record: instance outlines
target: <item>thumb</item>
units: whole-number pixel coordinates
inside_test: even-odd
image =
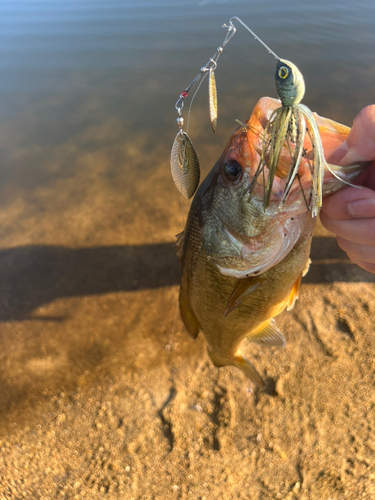
[[[333,153],[329,159],[330,163],[334,163],[342,165],[346,165],[360,161],[371,161],[375,159],[375,105],[371,105],[362,109],[354,120],[352,127],[347,138],[341,146]]]
[[[361,219],[375,217],[375,191],[365,187],[358,188],[348,187],[331,195],[323,200],[323,204],[322,211],[329,217],[336,220],[344,220],[360,218]]]

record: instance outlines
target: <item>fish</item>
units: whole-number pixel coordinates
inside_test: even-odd
[[[263,379],[241,350],[241,343],[244,338],[263,346],[284,347],[286,340],[273,319],[285,309],[290,310],[300,294],[301,280],[308,270],[311,241],[316,221],[308,207],[313,181],[310,166],[314,148],[307,134],[297,176],[289,188],[288,196],[280,206],[286,186],[290,181],[290,168],[293,158],[289,142],[283,145],[273,180],[268,206],[264,206],[264,189],[268,173],[265,167],[262,175],[255,176],[261,157],[264,134],[271,115],[280,105],[280,101],[266,97],[258,101],[248,121],[235,130],[218,161],[199,187],[192,202],[184,231],[177,238],[177,254],[180,258],[182,271],[179,298],[180,315],[187,331],[195,339],[201,330],[207,341],[208,352],[215,367],[235,366],[260,388],[266,387]],[[350,155],[350,128],[315,114],[327,163],[338,148],[345,149],[346,157]],[[369,165],[367,158],[355,162],[355,153],[346,167],[331,164],[324,172],[323,197],[338,190],[352,180]]]

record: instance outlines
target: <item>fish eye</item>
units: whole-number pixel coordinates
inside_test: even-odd
[[[239,162],[232,160],[234,161],[230,161],[224,165],[224,173],[226,178],[230,181],[234,181],[240,176],[242,172],[242,168]]]
[[[289,72],[288,68],[284,66],[283,66],[279,69],[278,74],[278,75],[281,79],[285,79],[288,76]]]

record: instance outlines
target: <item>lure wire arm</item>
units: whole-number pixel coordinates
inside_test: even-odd
[[[218,59],[224,48],[233,37],[236,33],[236,29],[231,22],[230,26],[224,25],[222,26],[228,28],[228,31],[224,40],[222,44],[217,49],[214,55],[208,61],[205,66],[203,66],[198,74],[180,95],[175,107],[176,107],[177,111],[182,110],[183,106],[183,101],[188,95],[191,89],[197,85],[210,69],[211,67],[216,71]]]
[[[216,70],[217,64],[218,59],[224,48],[234,36],[237,30],[232,21],[236,21],[242,26],[258,41],[264,46],[269,54],[279,61],[280,59],[241,19],[239,19],[236,15],[229,20],[229,25],[223,23],[223,27],[228,29],[226,36],[222,44],[217,49],[214,55],[208,61],[205,66],[203,66],[198,74],[180,95],[180,96],[176,104],[176,109],[182,109],[181,103],[188,95],[190,91],[205,75],[210,69]]]
[[[241,24],[251,35],[265,47],[268,53],[272,55],[275,59],[279,61],[280,59],[260,38],[240,19],[236,16],[235,16],[230,19],[229,24],[230,22],[230,27],[235,30],[233,23],[234,20]]]

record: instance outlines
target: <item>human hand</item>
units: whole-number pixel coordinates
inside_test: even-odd
[[[359,176],[355,183],[362,185],[362,189],[348,187],[331,195],[324,199],[320,217],[324,227],[336,235],[338,244],[347,254],[352,261],[362,268],[375,274],[375,161],[373,161],[369,168]],[[335,163],[344,165],[360,161],[367,161],[375,159],[375,106],[368,106],[362,110],[355,120],[347,140],[335,153]]]

